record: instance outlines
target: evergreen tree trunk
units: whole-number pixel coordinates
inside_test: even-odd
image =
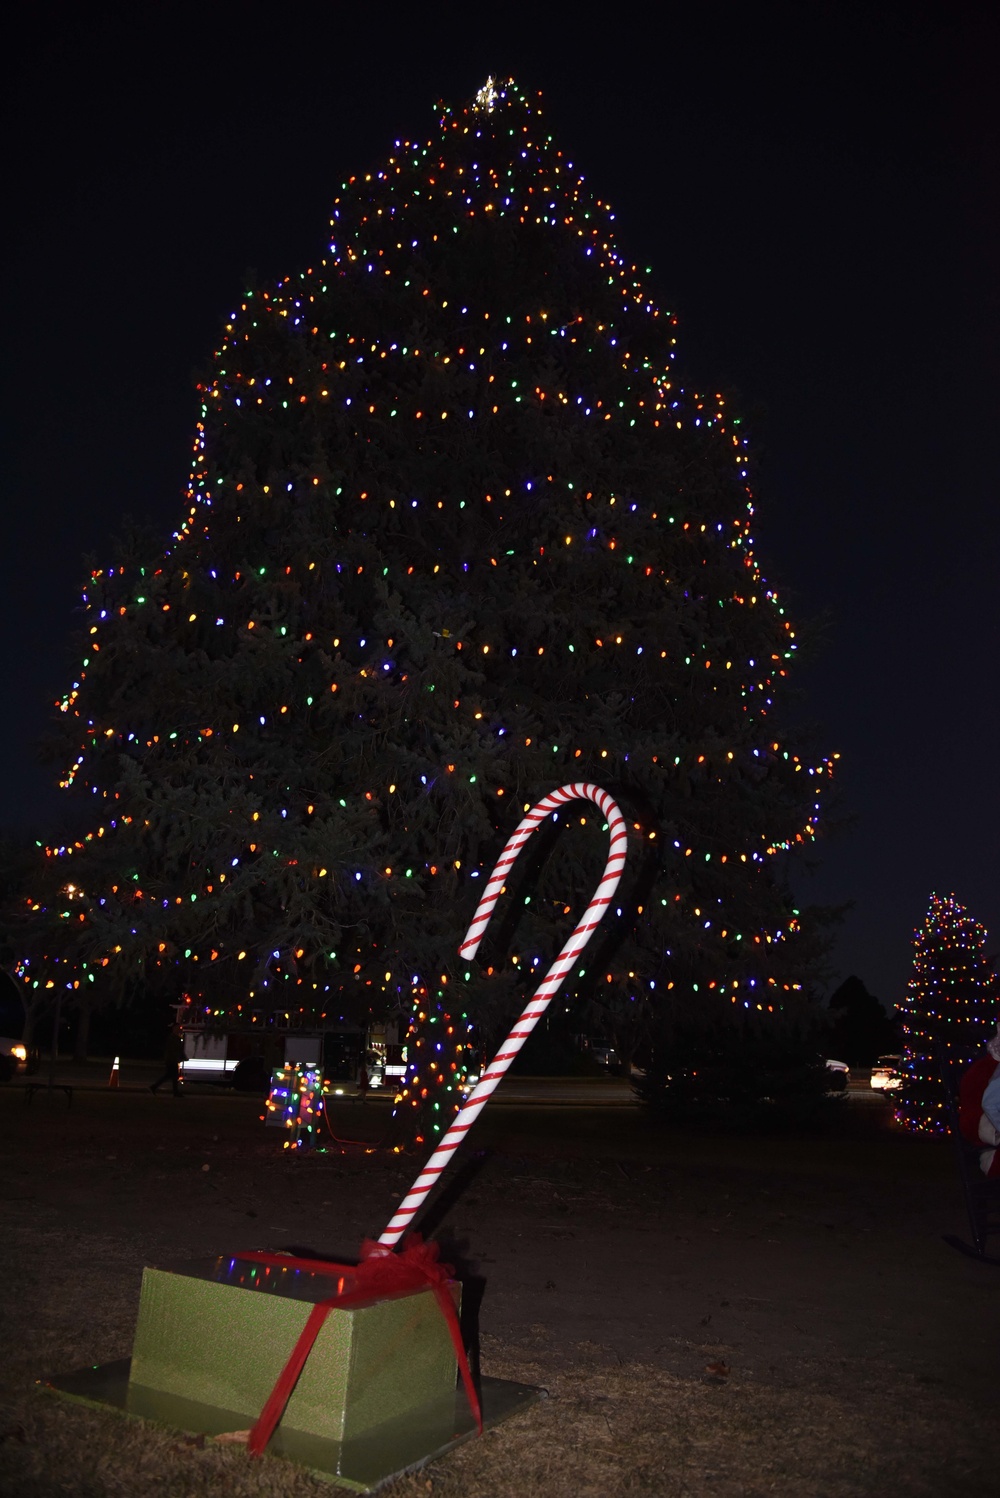
[[[46,1006],[44,1000],[31,997],[29,991],[19,985],[24,1016],[22,1035],[22,1042],[29,1048],[36,1043],[36,1035],[41,1034],[41,1022],[44,1017]]]
[[[81,1003],[77,1010],[77,1019],[74,1043],[74,1060],[78,1062],[86,1062],[88,1055],[89,1039],[92,1010],[90,1005]]]

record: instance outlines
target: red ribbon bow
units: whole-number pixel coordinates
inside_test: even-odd
[[[465,1352],[458,1316],[448,1285],[455,1275],[452,1266],[440,1263],[437,1243],[424,1243],[418,1234],[410,1234],[399,1253],[371,1240],[364,1240],[357,1267],[258,1251],[235,1254],[237,1259],[336,1277],[350,1282],[351,1287],[313,1306],[288,1360],[251,1431],[247,1444],[251,1455],[262,1454],[285,1409],[322,1325],[332,1309],[346,1307],[371,1299],[430,1287],[448,1326],[468,1402],[480,1435],[483,1429],[480,1405]]]

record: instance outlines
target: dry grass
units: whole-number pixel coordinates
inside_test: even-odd
[[[833,1397],[764,1387],[750,1382],[681,1379],[652,1366],[610,1364],[599,1349],[583,1344],[574,1363],[558,1371],[509,1349],[491,1350],[490,1369],[547,1385],[551,1398],[517,1421],[490,1434],[478,1449],[466,1446],[430,1474],[415,1476],[388,1489],[394,1498],[416,1498],[430,1477],[441,1498],[510,1498],[530,1492],[560,1498],[608,1498],[631,1494],[654,1494],[669,1498],[690,1498],[710,1492],[732,1498],[771,1494],[845,1498],[878,1493],[943,1495],[972,1493],[987,1467],[986,1420],[973,1432],[963,1409],[908,1396],[903,1421],[896,1406],[898,1388],[866,1403],[864,1412]]]
[[[485,1336],[482,1361],[488,1373],[546,1386],[550,1398],[429,1467],[386,1487],[387,1498],[520,1498],[529,1492],[547,1498],[606,1498],[638,1493],[680,1498],[712,1492],[726,1498],[751,1498],[767,1494],[845,1498],[886,1492],[939,1497],[969,1493],[988,1480],[991,1426],[946,1398],[894,1382],[853,1397],[771,1387],[731,1374],[681,1378],[653,1365],[622,1363],[613,1351],[585,1342],[562,1354],[546,1350],[542,1335],[531,1345],[513,1346]],[[137,1257],[128,1244],[113,1238],[76,1237],[22,1227],[5,1238],[18,1293],[7,1303],[5,1397],[0,1410],[0,1492],[26,1498],[63,1494],[81,1498],[204,1498],[221,1493],[237,1498],[300,1498],[332,1491],[328,1485],[276,1459],[251,1462],[242,1449],[216,1447],[134,1420],[70,1405],[33,1386],[38,1368],[65,1369],[121,1355],[130,1345],[137,1299]]]
[[[548,1324],[513,1317],[528,1291],[501,1269],[539,1255],[539,1271],[569,1286],[593,1259],[594,1273],[611,1274],[640,1249],[657,1179],[641,1162],[662,1150],[641,1133],[631,1142],[623,1118],[615,1157],[639,1162],[574,1176],[568,1115],[548,1161],[511,1156],[476,1182],[480,1231],[498,1260],[484,1317],[482,1362],[485,1373],[547,1387],[550,1398],[441,1460],[385,1488],[386,1498],[616,1498],[620,1495],[819,1498],[962,1498],[996,1489],[988,1390],[972,1411],[954,1393],[962,1360],[978,1371],[990,1351],[996,1288],[941,1251],[907,1202],[924,1203],[938,1188],[906,1141],[885,1144],[898,1195],[878,1184],[876,1230],[868,1228],[860,1164],[875,1159],[877,1140],[827,1159],[843,1163],[843,1210],[833,1174],[814,1187],[809,1153],[800,1176],[755,1178],[744,1199],[725,1198],[726,1215],[702,1216],[704,1204],[718,1206],[718,1147],[685,1142],[685,1153],[705,1156],[669,1181],[699,1191],[686,1206],[679,1188],[662,1210],[657,1252],[689,1266],[733,1237],[732,1289],[758,1296],[772,1288],[739,1280],[744,1267],[773,1261],[775,1236],[792,1237],[816,1284],[835,1283],[829,1299],[810,1301],[801,1289],[775,1283],[767,1311],[740,1319],[692,1289],[689,1307],[679,1291],[641,1352],[584,1341],[572,1294],[540,1287],[532,1305],[547,1307]],[[222,1448],[119,1416],[69,1404],[37,1388],[38,1377],[120,1357],[130,1352],[143,1263],[207,1251],[204,1241],[271,1240],[321,1211],[335,1214],[343,1242],[357,1241],[395,1183],[394,1166],[332,1159],[292,1173],[261,1140],[255,1115],[195,1102],[178,1112],[149,1101],[80,1098],[70,1112],[31,1114],[11,1098],[3,1114],[9,1153],[1,1194],[2,1362],[0,1369],[0,1496],[93,1498],[302,1498],[336,1490],[276,1458],[251,1462],[242,1448]],[[762,1313],[773,1340],[783,1338],[791,1304],[827,1337],[797,1341],[783,1362],[762,1349]],[[623,1272],[642,1315],[650,1258]],[[864,1338],[873,1305],[902,1333],[893,1342],[882,1323]],[[888,1274],[868,1301],[861,1294],[875,1269]],[[598,1337],[615,1335],[611,1315],[593,1319]],[[704,1365],[724,1359],[733,1371],[712,1376]],[[724,1188],[735,1193],[744,1177],[730,1173]],[[611,1230],[638,1223],[634,1238]],[[824,1203],[813,1221],[812,1192]],[[916,1342],[924,1355],[903,1358]]]
[[[560,1368],[531,1359],[530,1351],[488,1345],[489,1370],[547,1385],[551,1398],[421,1471],[385,1487],[386,1498],[519,1498],[529,1493],[549,1498],[606,1498],[637,1493],[689,1498],[709,1492],[728,1498],[786,1495],[802,1498],[847,1498],[885,1492],[941,1498],[988,1490],[992,1466],[986,1421],[971,1422],[963,1408],[907,1390],[901,1416],[896,1389],[866,1403],[864,1411],[835,1397],[773,1389],[749,1383],[683,1380],[650,1366],[609,1366],[598,1348],[582,1345],[575,1366]],[[41,1393],[19,1399],[4,1415],[4,1431],[15,1429],[0,1448],[0,1492],[26,1498],[65,1494],[80,1498],[131,1498],[142,1493],[164,1498],[200,1498],[221,1493],[241,1498],[301,1498],[331,1491],[329,1486],[275,1458],[252,1462],[242,1449],[205,1446],[145,1423],[75,1407]]]

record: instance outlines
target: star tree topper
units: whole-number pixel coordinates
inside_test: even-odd
[[[478,91],[475,97],[475,107],[492,112],[499,97],[492,74],[487,79],[485,83]]]

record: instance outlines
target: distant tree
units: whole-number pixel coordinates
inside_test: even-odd
[[[899,1042],[897,1027],[878,999],[868,991],[861,979],[852,975],[841,984],[830,998],[829,1009],[832,1025],[828,1043],[831,1056],[847,1062],[850,1066],[871,1067],[880,1055],[891,1052]]]
[[[941,1062],[969,1062],[982,1048],[996,1024],[1000,991],[992,964],[985,954],[986,931],[952,895],[942,897],[932,893],[923,926],[915,933],[912,975],[898,1013],[903,1040],[902,1086],[897,1096],[896,1119],[910,1129],[937,1132],[947,1131],[941,1075]]]

